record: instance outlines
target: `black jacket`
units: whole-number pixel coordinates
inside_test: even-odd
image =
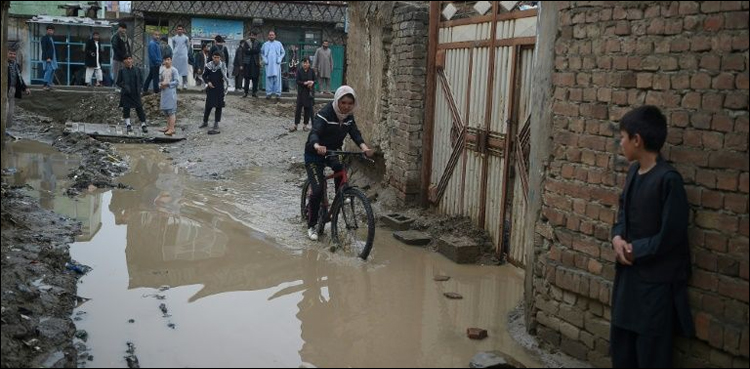
[[[47,35],[46,35],[41,38],[42,57],[42,61],[46,61],[48,59],[52,59],[54,54],[54,41],[51,36]]]
[[[141,88],[143,81],[141,69],[136,67],[129,68],[123,67],[118,73],[116,81],[116,85],[121,88],[120,107],[127,108],[137,108],[142,106],[141,95]]]
[[[211,47],[209,55],[213,57],[214,52],[219,51],[221,55],[222,61],[223,62],[227,65],[228,65],[229,61],[229,57],[228,48],[224,45],[218,46],[220,45],[215,45]],[[206,61],[207,64],[209,62],[213,59]]]
[[[99,56],[99,63],[103,65],[102,54],[102,44],[100,39],[98,47],[97,49],[96,44],[93,38],[91,38],[86,42],[85,51],[85,67],[96,68],[97,66],[97,53]]]
[[[248,42],[249,48],[246,52],[245,58],[243,60],[246,65],[249,65],[249,76],[252,78],[258,78],[260,74],[260,70],[261,64],[260,60],[261,46],[262,42],[257,40]]]
[[[112,37],[111,41],[111,45],[113,52],[113,60],[121,62],[127,57],[125,56],[132,55],[131,46],[130,42],[128,40],[127,42],[121,38],[118,31]]]
[[[313,128],[309,134],[305,149],[305,153],[313,155],[318,155],[314,147],[314,143],[324,146],[329,150],[340,150],[347,135],[349,135],[358,146],[365,142],[364,141],[354,119],[353,115],[348,116],[340,124],[333,108],[332,101],[317,113],[313,120]]]
[[[312,107],[314,104],[314,87],[311,89],[304,85],[305,82],[310,81],[316,81],[316,74],[311,67],[306,73],[303,68],[299,68],[296,73],[297,93],[297,104],[299,105]]]
[[[15,98],[21,99],[24,91],[28,88],[23,80],[21,71],[18,64],[9,62],[7,71],[9,80],[12,73],[16,73]],[[8,85],[8,92],[10,89],[10,85]]]

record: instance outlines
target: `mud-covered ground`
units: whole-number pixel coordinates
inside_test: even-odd
[[[236,206],[249,213],[258,212],[251,225],[281,240],[304,240],[304,230],[298,219],[299,187],[306,177],[302,158],[307,132],[287,132],[293,123],[294,101],[278,102],[228,95],[218,135],[208,135],[207,130],[198,128],[203,118],[204,95],[200,94],[178,94],[177,130],[186,137],[186,141],[159,146],[171,162],[196,177],[218,181],[219,188],[244,194],[242,187],[249,167],[279,177],[267,191],[265,202],[248,197],[255,194],[248,190],[247,201],[239,200]],[[65,261],[69,260],[67,246],[77,231],[76,226],[41,210],[31,199],[23,197],[18,191],[3,186],[2,235],[3,268],[2,367],[51,365],[46,358],[62,358],[58,365],[75,365],[77,353],[71,342],[74,332],[70,316],[75,301],[75,275],[65,271]],[[63,152],[80,154],[83,163],[70,174],[74,184],[68,193],[72,195],[98,187],[118,187],[116,178],[127,170],[127,158],[119,157],[110,144],[96,141],[79,134],[62,136],[65,121],[115,124],[121,121],[117,95],[110,93],[76,93],[57,91],[35,98],[37,93],[19,103],[16,126],[9,130],[14,136],[47,142]],[[445,234],[468,236],[484,247],[484,255],[479,262],[483,264],[498,264],[503,261],[495,257],[490,240],[486,233],[473,227],[470,220],[451,218],[429,210],[406,208],[399,205],[393,192],[382,184],[383,165],[381,156],[375,165],[357,165],[353,181],[367,192],[377,215],[397,211],[417,219],[412,228],[428,232],[435,240]],[[158,95],[144,96],[144,104],[151,129],[156,129],[166,121],[158,110]],[[29,304],[40,299],[56,303]],[[41,279],[41,288],[32,285]],[[208,122],[213,125],[213,113]],[[39,234],[44,242],[35,239]]]
[[[75,367],[77,358],[77,350],[73,344],[75,328],[70,316],[77,302],[76,285],[78,274],[84,270],[76,266],[70,259],[68,245],[80,231],[79,224],[40,207],[37,200],[25,195],[22,188],[14,188],[5,183],[5,175],[13,173],[16,168],[8,168],[3,174],[1,210],[2,306],[1,367]],[[67,193],[72,196],[82,191],[117,186],[116,178],[127,170],[127,165],[112,149],[110,144],[100,142],[81,134],[62,135],[63,125],[54,119],[18,109],[16,125],[8,130],[13,137],[33,139],[51,144],[64,153],[75,154],[81,158],[81,165],[70,172],[71,185]]]

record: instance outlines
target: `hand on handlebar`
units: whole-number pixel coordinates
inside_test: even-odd
[[[315,146],[316,152],[320,155],[325,155],[327,151],[327,148],[324,146],[317,144]]]

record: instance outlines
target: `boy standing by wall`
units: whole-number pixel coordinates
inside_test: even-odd
[[[667,136],[666,118],[655,106],[644,106],[628,112],[620,121],[621,146],[625,157],[632,162],[620,200],[617,219],[612,231],[612,244],[616,254],[616,272],[613,290],[610,347],[613,367],[672,367],[673,337],[675,330],[686,336],[692,335],[694,330],[688,302],[687,285],[691,267],[688,239],[689,206],[681,175],[659,155]]]

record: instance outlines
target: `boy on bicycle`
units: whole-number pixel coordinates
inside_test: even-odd
[[[336,172],[345,169],[337,157],[326,157],[326,151],[331,150],[340,150],[347,133],[367,156],[373,156],[373,151],[365,143],[354,119],[353,111],[356,106],[356,94],[350,86],[342,86],[336,91],[333,101],[325,106],[315,117],[313,121],[313,127],[309,134],[305,149],[305,165],[312,189],[309,203],[310,207],[308,214],[308,235],[311,240],[318,241],[318,235],[315,230],[318,219],[320,205],[323,197],[323,185],[325,181],[324,168],[328,166]],[[340,182],[338,178],[334,181],[337,189]]]

